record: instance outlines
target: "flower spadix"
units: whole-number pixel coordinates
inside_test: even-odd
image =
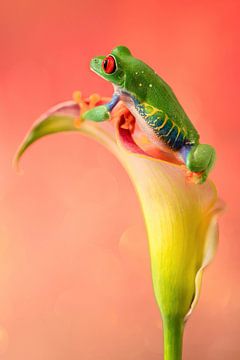
[[[81,110],[103,103],[103,99],[95,97],[79,101],[67,101],[51,109],[38,120],[27,135],[17,154],[17,161],[31,144],[42,137],[51,134],[64,131],[77,131],[102,143],[118,158],[128,173],[138,196],[144,216],[149,244],[153,284],[155,296],[160,309],[163,321],[165,344],[165,359],[181,359],[181,353],[183,325],[193,309],[198,299],[203,268],[210,262],[214,255],[218,239],[217,216],[222,207],[213,183],[208,179],[203,185],[197,185],[187,180],[185,168],[172,153],[164,153],[152,147],[146,140],[143,134],[139,134],[127,120],[129,115],[126,108],[120,104],[115,111],[111,120],[103,123],[95,123],[91,121],[80,121]]]

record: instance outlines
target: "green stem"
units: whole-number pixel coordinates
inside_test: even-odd
[[[182,358],[182,349],[183,333],[184,323],[183,325],[183,320],[178,318],[164,318],[163,320],[164,342],[164,360],[181,360]]]

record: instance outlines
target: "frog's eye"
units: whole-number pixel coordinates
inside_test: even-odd
[[[116,69],[116,62],[113,56],[109,55],[103,60],[102,64],[103,70],[108,74],[112,74]]]

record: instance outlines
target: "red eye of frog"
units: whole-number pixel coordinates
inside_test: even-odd
[[[107,74],[112,74],[116,69],[116,63],[114,57],[110,55],[109,55],[103,60],[102,65],[102,67]]]

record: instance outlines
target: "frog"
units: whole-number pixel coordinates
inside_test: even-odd
[[[197,183],[201,184],[205,182],[211,169],[215,163],[216,155],[215,149],[209,144],[203,144],[199,142],[199,134],[187,115],[170,86],[149,66],[141,60],[133,56],[128,47],[120,45],[115,47],[107,56],[97,56],[91,59],[90,64],[90,69],[98,75],[111,83],[114,90],[110,101],[105,104],[97,106],[87,111],[82,114],[82,120],[91,120],[97,122],[105,121],[111,118],[111,112],[121,100],[134,117],[141,130],[145,134],[149,141],[158,147],[166,149],[174,153],[183,163],[191,174],[197,174]]]

